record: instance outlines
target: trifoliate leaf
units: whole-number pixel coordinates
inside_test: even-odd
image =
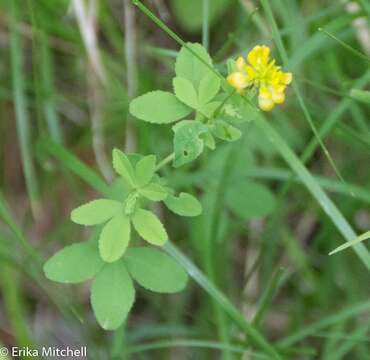
[[[188,280],[188,275],[178,263],[165,253],[156,249],[145,247],[138,248],[132,248],[128,250],[124,257],[124,261],[130,274],[140,285],[149,290],[161,293],[173,293],[178,292],[184,289]]]
[[[200,82],[204,77],[213,72],[209,67],[213,67],[211,58],[205,48],[201,45],[197,43],[187,43],[187,47],[183,46],[178,54],[176,61],[175,68],[176,76],[188,79],[193,85],[197,89],[198,89]],[[200,60],[202,58],[204,62]],[[191,50],[189,52],[188,48]],[[196,54],[197,56],[193,55]],[[205,65],[208,64],[209,66]]]
[[[143,95],[131,101],[130,106],[130,113],[134,116],[140,119],[151,123],[162,124],[166,124],[174,122],[186,116],[191,113],[192,109],[187,106],[176,98],[176,96],[171,93],[163,91],[154,91]]]
[[[188,79],[180,77],[176,77],[173,79],[173,83],[174,91],[176,96],[180,101],[194,109],[197,109],[199,105],[198,102],[198,97],[195,89],[192,83]]]
[[[138,186],[141,187],[147,185],[152,179],[155,172],[156,162],[156,156],[154,155],[150,155],[143,158],[137,162],[135,170],[136,180]]]
[[[174,151],[175,153],[174,166],[178,167],[192,161],[198,157],[202,153],[204,146],[203,140],[200,137],[200,135],[207,132],[208,130],[207,126],[198,121],[191,120],[184,120],[175,127],[174,128],[175,133],[174,140]]]
[[[129,217],[122,213],[124,212],[119,212],[105,225],[101,233],[99,240],[99,248],[100,254],[103,260],[107,262],[113,262],[119,259],[124,253],[128,245],[130,238],[130,222]]]
[[[267,187],[251,181],[245,181],[241,182],[238,182],[228,189],[226,197],[226,202],[229,208],[236,214],[245,219],[265,216],[273,211],[276,203],[275,197]]]
[[[238,140],[241,136],[242,134],[240,130],[224,121],[220,120],[217,120],[214,125],[212,132],[214,136],[222,140],[229,141],[234,141]]]
[[[213,99],[218,93],[220,89],[221,83],[220,79],[217,75],[212,72],[207,75],[203,78],[201,79],[198,92],[200,106],[203,106]]]
[[[167,196],[168,193],[164,187],[157,183],[152,183],[138,190],[140,194],[141,195],[148,199],[152,201],[160,201],[164,200]]]
[[[71,212],[71,220],[76,223],[82,225],[96,225],[101,224],[107,221],[111,218],[122,208],[122,204],[118,201],[106,199],[98,199],[85,204],[78,207]]]
[[[135,300],[135,290],[133,286],[132,280],[126,269],[125,265],[123,261],[118,261],[113,263],[104,265],[103,269],[99,272],[94,281],[91,288],[91,302],[94,312],[96,318],[101,327],[106,330],[115,330],[124,322]]]
[[[182,192],[178,197],[170,195],[163,201],[169,209],[175,213],[181,216],[199,216],[202,212],[202,207],[199,201],[193,196],[187,193]]]
[[[128,185],[132,187],[136,187],[135,176],[135,175],[134,169],[128,157],[121,151],[117,149],[114,149],[112,154],[113,160],[113,167],[116,172],[125,180]]]
[[[141,209],[137,209],[132,216],[132,221],[134,226],[136,230],[143,239],[150,243],[154,245],[162,246],[167,242],[168,238],[167,232],[162,224],[155,214],[147,210]]]
[[[45,276],[50,280],[62,283],[79,283],[90,279],[98,273],[104,264],[99,254],[96,243],[90,242],[85,242],[76,244],[66,247],[55,254],[45,263],[44,268]]]

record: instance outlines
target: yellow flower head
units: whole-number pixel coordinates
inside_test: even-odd
[[[228,83],[236,89],[238,93],[243,93],[247,87],[257,87],[259,90],[258,102],[260,108],[264,111],[270,111],[278,104],[282,104],[285,100],[285,90],[292,80],[292,73],[285,73],[279,68],[281,67],[275,65],[275,61],[273,58],[270,62],[270,51],[269,47],[262,45],[257,45],[251,50],[247,56],[247,62],[240,56],[236,61],[236,65],[237,71],[230,74],[227,78]]]

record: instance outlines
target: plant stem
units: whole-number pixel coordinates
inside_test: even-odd
[[[269,306],[270,305],[275,293],[279,286],[283,275],[284,275],[285,269],[280,266],[274,273],[271,279],[263,293],[259,302],[256,313],[254,317],[252,322],[256,327],[260,327],[260,325]]]
[[[12,0],[8,0],[11,15],[10,30],[10,52],[11,68],[13,92],[15,106],[16,122],[21,154],[22,165],[28,194],[33,215],[36,219],[40,217],[41,211],[40,205],[38,201],[39,197],[39,190],[33,160],[33,152],[31,144],[31,138],[29,116],[27,106],[27,99],[26,95],[24,74],[23,67],[23,59],[22,46],[18,31],[19,10],[18,7],[19,2]]]
[[[209,43],[209,12],[210,0],[202,0],[202,5],[203,5],[202,9],[203,13],[202,20],[202,43],[205,49],[208,51]]]
[[[158,171],[159,170],[172,161],[175,157],[175,153],[173,152],[170,154],[165,158],[156,166],[155,171]]]

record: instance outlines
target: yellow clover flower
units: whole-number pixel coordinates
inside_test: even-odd
[[[282,104],[285,100],[285,90],[292,80],[292,73],[285,73],[279,68],[281,67],[275,65],[275,61],[273,58],[270,62],[270,49],[266,46],[257,45],[251,50],[247,56],[247,64],[243,57],[239,57],[236,62],[237,71],[233,72],[227,78],[228,83],[240,94],[244,93],[245,89],[252,86],[259,88],[259,94],[258,99],[259,107],[264,111],[270,111],[278,104]]]

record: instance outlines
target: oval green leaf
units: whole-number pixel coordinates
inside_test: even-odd
[[[116,330],[125,320],[135,300],[135,290],[133,286],[132,280],[126,269],[125,265],[122,261],[118,261],[110,264],[106,264],[96,277],[91,288],[91,303],[96,318],[101,327],[106,330]]]
[[[173,85],[175,94],[178,99],[185,104],[194,109],[196,109],[199,107],[198,98],[196,91],[193,85],[190,81],[190,80],[180,77],[175,77],[173,80]]]
[[[200,215],[202,212],[202,207],[200,202],[193,196],[187,193],[183,192],[177,197],[170,195],[163,201],[169,209],[175,213],[181,216],[187,216],[191,217]]]
[[[168,194],[165,188],[159,184],[157,183],[152,183],[140,189],[139,190],[140,195],[141,195],[152,201],[160,201],[164,200],[167,196]]]
[[[162,246],[167,242],[168,238],[167,232],[162,224],[155,214],[147,210],[141,209],[137,209],[132,217],[132,221],[134,226],[136,230],[143,239],[150,243],[154,245]]]
[[[185,120],[178,124],[174,128],[175,133],[174,140],[174,151],[175,153],[174,166],[177,167],[181,166],[196,159],[202,152],[204,147],[204,143],[200,136],[202,134],[206,133],[208,130],[207,126],[198,121],[194,120]]]
[[[189,80],[193,85],[197,90],[201,80],[210,73],[214,73],[209,67],[213,67],[212,60],[207,51],[201,44],[197,43],[187,43],[186,46],[183,46],[178,54],[176,61],[175,68],[176,76],[184,78]],[[197,56],[193,55],[196,54]],[[199,60],[202,59],[203,61]]]
[[[178,100],[175,95],[164,91],[152,91],[137,98],[131,101],[129,110],[132,115],[147,122],[159,124],[166,124],[174,122],[186,116],[193,110]]]
[[[118,149],[113,149],[112,155],[113,161],[113,167],[114,169],[123,179],[130,187],[134,187],[136,186],[135,175],[134,169],[128,157],[123,152]]]
[[[188,280],[188,275],[178,263],[165,253],[156,249],[145,247],[139,248],[130,248],[124,256],[124,261],[131,275],[140,285],[149,290],[161,293],[173,293],[178,292],[184,289]]]
[[[101,233],[99,240],[99,251],[102,258],[105,262],[113,262],[119,259],[123,255],[127,248],[130,238],[130,221],[128,217],[122,213],[124,212],[119,212],[105,225]]]
[[[43,269],[46,277],[50,280],[62,283],[78,283],[83,282],[92,278],[97,274],[104,264],[99,254],[97,246],[95,242],[84,242],[65,247],[50,258],[45,264]]]
[[[154,155],[148,155],[139,160],[136,165],[135,170],[137,185],[140,187],[147,185],[152,179],[155,172],[156,162],[156,156]]]
[[[220,89],[221,85],[221,83],[220,79],[217,75],[212,72],[205,76],[200,82],[198,93],[200,106],[203,106],[213,99],[218,93]]]
[[[85,204],[75,209],[71,213],[71,220],[76,223],[82,225],[96,225],[101,224],[107,221],[111,218],[122,208],[122,204],[118,201],[106,199],[98,199]]]

